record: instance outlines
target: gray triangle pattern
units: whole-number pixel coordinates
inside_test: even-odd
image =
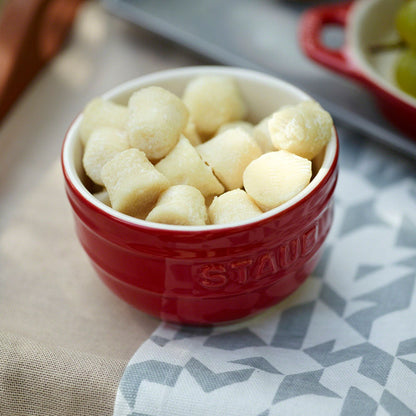
[[[408,368],[414,373],[416,374],[416,363],[405,359],[400,358],[399,360]]]
[[[384,390],[380,401],[380,405],[387,411],[390,416],[416,416],[416,413],[410,409],[402,402],[398,398],[392,394],[388,390]]]
[[[276,333],[274,335],[270,345],[278,348],[297,349],[301,349],[308,329],[315,305],[315,301],[314,301],[294,306],[283,311],[277,327]]]
[[[394,360],[393,356],[369,343],[358,344],[341,350],[333,351],[335,340],[304,349],[303,351],[324,367],[328,367],[357,358],[362,358],[358,372],[364,376],[373,380],[383,386],[386,384],[388,376]]]
[[[271,365],[269,361],[262,357],[251,357],[247,358],[230,361],[231,363],[235,363],[244,365],[267,372],[273,374],[282,374],[281,372],[277,370],[274,366]]]
[[[398,246],[411,248],[416,249],[416,226],[408,217],[404,217],[400,228],[398,234],[396,243]]]
[[[263,340],[256,335],[248,328],[238,330],[219,334],[208,337],[204,343],[204,346],[220,349],[227,350],[237,350],[243,348],[265,346],[266,344]]]
[[[328,245],[326,245],[321,257],[319,261],[312,274],[313,277],[319,278],[323,278],[325,275],[326,269],[327,269],[331,254],[332,250],[332,246]]]
[[[404,260],[399,261],[395,263],[396,265],[408,267],[414,270],[416,270],[416,256],[412,256]]]
[[[322,286],[321,291],[319,296],[321,301],[334,311],[338,316],[343,316],[347,303],[345,299],[343,298],[331,288],[329,284],[325,283]]]
[[[410,187],[409,194],[414,200],[416,203],[416,184],[414,184]]]
[[[396,356],[408,355],[409,354],[416,353],[416,338],[410,338],[412,339],[405,340],[401,342],[400,343],[397,351]]]
[[[321,384],[320,379],[324,370],[313,371],[285,376],[277,391],[273,401],[273,404],[299,396],[311,394],[320,396],[324,396],[334,398],[339,398],[340,396]]]
[[[346,397],[344,401],[340,416],[374,416],[377,410],[378,404],[375,400],[359,389],[355,387],[351,387],[348,392]]]
[[[119,389],[130,406],[132,408],[133,408],[140,385],[142,381],[147,380],[152,382],[169,386],[174,386],[179,376],[183,369],[183,367],[155,360],[150,360],[131,365],[127,367],[120,383]]]
[[[373,301],[375,305],[359,311],[349,316],[346,321],[367,339],[370,335],[372,326],[374,321],[379,318],[390,313],[404,309],[408,307],[412,298],[415,278],[414,274],[410,274],[394,281],[390,284],[354,298],[356,300]]]
[[[170,340],[166,338],[155,335],[154,335],[150,337],[150,340],[161,347],[165,346]]]
[[[375,199],[371,199],[351,206],[347,208],[345,212],[343,222],[340,231],[340,235],[343,236],[356,230],[370,225],[385,225],[385,222],[381,219],[379,217],[374,208]]]
[[[191,358],[188,362],[185,367],[202,389],[205,392],[210,392],[236,383],[240,383],[248,380],[254,371],[254,369],[248,369],[215,373],[195,358]]]
[[[358,280],[362,279],[375,272],[383,269],[383,266],[375,265],[368,265],[364,264],[359,266],[354,277],[354,280]]]
[[[403,180],[416,175],[416,171],[410,166],[406,162],[398,166],[390,163],[390,155],[386,155],[386,157],[379,161],[379,163],[370,171],[366,173],[366,177],[372,185],[378,188],[385,188],[396,184]]]

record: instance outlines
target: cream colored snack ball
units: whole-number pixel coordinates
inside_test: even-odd
[[[86,174],[96,183],[103,186],[103,182],[101,176],[101,171],[104,165],[117,154],[129,148],[129,141],[126,132],[124,131],[109,127],[102,127],[93,131],[86,145],[83,157],[83,164]]]
[[[243,176],[245,190],[263,211],[267,211],[280,205],[289,200],[305,188],[309,184],[312,174],[311,165],[311,161],[283,150],[264,154],[260,157],[249,164],[246,169]]]
[[[127,124],[128,133],[131,146],[143,151],[146,155],[148,159],[154,161],[163,158],[176,144],[181,134],[188,122],[189,114],[187,108],[177,96],[170,92],[162,88],[155,86],[140,89],[130,97],[128,105],[129,112]]]
[[[250,218],[255,217],[262,214],[262,212],[249,195],[244,190],[236,189],[235,190],[229,191],[215,198],[209,207],[208,213],[211,224],[227,224],[246,220]]]
[[[230,129],[237,128],[242,128],[244,131],[250,135],[252,135],[254,126],[250,123],[246,121],[235,121],[237,122],[232,122],[224,124],[219,128],[216,134],[220,134]]]
[[[264,153],[270,152],[271,151],[275,151],[276,149],[271,140],[271,136],[270,136],[268,123],[271,117],[272,116],[268,116],[261,121],[253,128],[252,135]]]
[[[109,194],[111,205],[116,210],[126,214],[140,218],[144,218],[153,207],[161,193],[169,187],[169,182],[148,160],[143,152],[136,149],[128,149],[118,154],[105,164],[102,170],[101,175],[105,186]]]
[[[202,143],[202,141],[196,129],[196,128],[195,124],[191,118],[189,118],[188,122],[183,132],[183,134],[189,141],[193,146],[196,146]]]
[[[127,107],[113,103],[113,102],[105,100],[101,98],[96,98],[87,104],[84,110],[80,126],[80,137],[82,142],[85,146],[90,136],[94,130],[100,127],[111,127],[119,129],[125,129],[127,121],[128,113]]]
[[[205,225],[207,221],[207,211],[204,198],[200,191],[194,187],[187,185],[175,185],[163,192],[160,196],[155,207],[150,212],[146,219],[148,221],[167,224],[180,225]]]
[[[204,138],[210,137],[215,134],[219,127],[224,124],[229,122],[243,119],[246,115],[247,111],[246,106],[242,98],[238,87],[236,83],[232,78],[225,76],[200,76],[190,81],[186,87],[183,96],[183,100],[190,112],[191,116],[195,123],[198,133]]]
[[[276,148],[286,150],[308,159],[313,159],[330,140],[332,134],[333,122],[331,117],[317,102],[311,101],[307,101],[294,106],[288,106],[273,114],[269,122],[269,129],[272,142]]]
[[[173,150],[163,159],[155,165],[156,169],[169,179],[172,185],[176,185],[183,184],[193,186],[199,190],[205,197],[221,194],[224,190],[223,186],[214,175],[211,168],[205,164],[194,147],[190,143],[188,139],[182,136]]]
[[[213,170],[215,174],[223,184],[226,190],[230,190],[243,187],[243,173],[248,164],[262,154],[261,149],[252,137],[249,136],[245,131],[240,128],[236,128],[225,131],[206,142],[198,146],[197,149],[202,158]]]
[[[109,196],[107,190],[105,190],[105,189],[101,191],[93,194],[93,196],[103,203],[108,206],[111,206],[111,204]]]

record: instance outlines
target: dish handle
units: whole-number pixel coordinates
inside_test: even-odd
[[[0,22],[0,50],[1,54],[0,65],[0,122],[29,83],[42,68],[55,56],[62,46],[71,27],[78,7],[85,0],[12,0],[6,1],[1,11]]]
[[[307,10],[302,16],[300,22],[300,30],[299,34],[300,44],[305,54],[313,60],[332,70],[345,75],[351,78],[361,81],[363,80],[361,73],[353,66],[347,54],[344,46],[338,49],[332,49],[326,46],[322,41],[322,34],[325,28],[330,25],[337,25],[345,29],[347,22],[349,12],[354,2],[348,2],[346,3],[321,6]]]

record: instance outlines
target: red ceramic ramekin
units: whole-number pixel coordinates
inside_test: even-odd
[[[321,254],[321,247],[331,226],[333,214],[333,194],[337,179],[338,139],[335,131],[318,164],[319,169],[310,184],[291,201],[252,220],[225,226],[178,226],[150,223],[120,213],[100,202],[87,190],[81,161],[83,149],[79,137],[80,114],[71,126],[65,138],[62,151],[62,164],[68,197],[73,210],[77,234],[97,273],[109,288],[124,300],[141,310],[165,320],[189,324],[210,324],[233,321],[258,312],[278,302],[296,290],[313,270]],[[284,104],[293,104],[309,98],[305,93],[284,82],[269,76],[243,69],[216,67],[193,67],[166,71],[142,77],[122,85],[105,94],[104,98],[125,104],[132,92],[149,85],[159,85],[179,95],[189,80],[201,74],[218,74],[231,76],[236,80],[248,105],[251,120],[258,121]]]
[[[321,6],[308,10],[302,17],[300,23],[300,44],[305,54],[318,63],[336,72],[355,80],[374,94],[382,111],[395,125],[412,138],[416,138],[416,99],[400,90],[395,80],[394,67],[400,49],[387,52],[371,53],[370,48],[375,45],[379,45],[396,38],[394,21],[396,12],[400,5],[402,0],[358,0],[353,2]],[[339,49],[331,49],[325,46],[321,39],[323,31],[330,25],[337,25],[345,28],[345,45]]]

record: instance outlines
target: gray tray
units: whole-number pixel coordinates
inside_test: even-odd
[[[372,139],[382,143],[408,156],[416,158],[416,142],[404,136],[383,117],[370,94],[359,86],[314,64],[303,55],[298,45],[297,34],[299,17],[306,7],[311,7],[317,3],[309,1],[301,4],[294,1],[259,0],[103,0],[104,4],[112,13],[165,37],[219,63],[255,69],[272,74],[297,85],[315,98],[329,111],[338,123],[346,125],[360,133],[364,139]],[[339,42],[342,37],[339,32],[333,31],[326,34],[326,40],[329,44]]]

